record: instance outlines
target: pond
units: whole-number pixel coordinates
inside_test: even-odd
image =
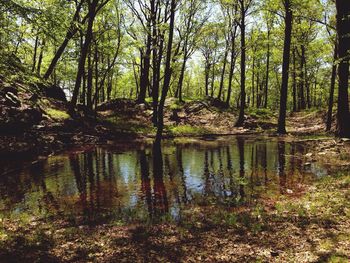
[[[118,220],[122,222],[168,220],[181,221],[182,211],[190,206],[214,205],[218,207],[235,207],[244,206],[261,199],[274,198],[280,195],[291,195],[300,193],[305,186],[327,173],[321,165],[307,162],[305,155],[309,152],[302,142],[287,142],[283,140],[269,138],[231,137],[223,140],[199,141],[188,143],[175,143],[168,140],[161,149],[151,145],[138,147],[131,150],[120,150],[118,146],[93,146],[69,151],[38,162],[11,165],[11,162],[2,163],[0,182],[0,207],[1,217],[11,218],[24,217],[44,218],[53,217],[68,219],[76,222],[105,223],[111,220]]]

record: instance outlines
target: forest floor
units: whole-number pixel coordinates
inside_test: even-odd
[[[245,122],[243,127],[234,127],[238,114],[237,110],[229,109],[225,108],[220,101],[216,99],[198,100],[192,100],[180,103],[175,98],[166,100],[165,123],[166,127],[164,135],[169,137],[184,136],[232,135],[264,133],[273,134],[277,128],[277,115],[272,113],[270,109],[248,109],[245,116]],[[99,111],[101,118],[108,121],[116,127],[130,133],[134,132],[140,135],[151,137],[155,135],[155,129],[153,129],[151,120],[152,114],[151,106],[147,104],[137,105],[134,101],[118,99],[100,106]],[[324,121],[325,111],[311,111],[291,113],[288,117],[287,122],[287,129],[290,135],[325,135],[325,126]]]

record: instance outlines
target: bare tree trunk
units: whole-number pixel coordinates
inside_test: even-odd
[[[211,67],[209,63],[207,61],[205,68],[205,95],[208,96],[209,96],[209,77],[210,69]]]
[[[221,74],[220,85],[218,96],[219,101],[220,100],[222,99],[222,95],[224,84],[225,73],[226,69],[228,53],[229,49],[228,44],[229,44],[227,40],[226,45],[224,57],[222,72]]]
[[[90,50],[88,57],[88,67],[87,84],[87,96],[86,94],[87,107],[91,112],[93,108],[92,101],[92,96],[93,78],[93,69],[91,56],[91,52]]]
[[[246,99],[245,83],[246,79],[246,53],[245,32],[245,8],[244,0],[240,0],[241,10],[241,20],[240,24],[241,32],[241,86],[240,103],[239,116],[237,121],[235,125],[237,127],[239,127],[243,126],[244,120],[244,115]]]
[[[176,0],[171,0],[170,22],[169,27],[169,32],[166,59],[164,75],[164,80],[161,97],[159,105],[158,114],[157,128],[157,132],[155,141],[155,145],[160,145],[161,140],[164,126],[164,108],[165,102],[170,85],[171,78],[172,74],[171,62],[172,56],[172,51],[174,31],[175,24]]]
[[[64,40],[60,46],[57,50],[45,74],[44,75],[44,79],[48,79],[50,77],[54,70],[57,64],[69,42],[71,40],[78,30],[78,28],[75,24],[79,17],[80,12],[82,5],[84,1],[81,1],[78,5],[77,7],[70,26],[67,32]],[[82,21],[85,22],[85,19]]]
[[[227,95],[226,100],[226,107],[229,108],[230,104],[231,95],[232,89],[232,85],[233,77],[236,61],[236,54],[235,56],[236,50],[235,51],[236,47],[235,48],[236,43],[237,25],[235,25],[233,33],[231,39],[231,51],[230,66],[229,79]]]
[[[267,54],[266,71],[265,89],[265,97],[264,108],[267,108],[268,106],[268,95],[269,77],[270,59],[270,28],[268,29],[267,38],[267,42],[268,40],[267,47]]]
[[[212,70],[211,74],[212,72],[211,87],[211,96],[213,99],[214,94],[214,90],[215,78],[215,63],[212,63]]]
[[[277,132],[281,134],[286,134],[286,119],[287,103],[288,89],[289,71],[291,42],[292,24],[293,15],[292,12],[290,0],[285,0],[284,3],[286,12],[285,21],[285,30],[284,47],[283,56],[282,77],[282,81],[280,101],[280,110],[279,115],[278,128]]]
[[[305,80],[306,76],[304,74],[305,56],[305,49],[304,45],[301,45],[301,55],[300,60],[301,58],[300,70],[299,91],[300,109],[302,109],[302,110],[306,109],[305,92]]]
[[[175,94],[175,97],[178,97],[180,102],[184,101],[183,100],[182,97],[182,93],[183,83],[186,67],[187,60],[187,56],[188,56],[186,48],[185,49],[183,59],[182,67],[181,68],[180,75],[178,83],[178,87]]]
[[[337,57],[337,44],[335,44],[334,51],[333,63],[331,81],[330,92],[329,99],[327,116],[326,131],[330,131],[331,130],[332,122],[333,109],[334,99],[334,93],[336,80],[337,68],[337,63],[336,65]],[[316,103],[316,99],[315,97],[315,101]]]
[[[79,88],[80,90],[82,76],[84,72],[85,62],[93,36],[93,25],[96,13],[96,11],[98,0],[93,0],[91,4],[89,6],[89,14],[88,25],[85,39],[83,47],[82,47],[80,59],[79,61],[77,75],[75,84],[73,92],[72,99],[70,103],[70,112],[73,112],[76,104],[79,93]]]
[[[252,95],[252,107],[256,106],[255,105],[255,99],[256,101],[255,94],[255,55],[253,55],[252,70],[252,80],[251,85],[252,85],[251,89]]]
[[[311,107],[311,103],[310,90],[310,86],[309,77],[307,73],[308,73],[307,68],[307,61],[305,49],[304,47],[304,68],[305,72],[304,73],[306,93],[306,100],[307,108],[310,109]]]
[[[151,50],[152,37],[150,33],[150,25],[148,25],[149,31],[147,34],[146,52],[142,58],[142,64],[140,82],[140,90],[139,95],[137,101],[140,104],[145,102],[146,95],[147,89],[149,86],[149,78]]]
[[[350,6],[348,0],[336,0],[337,16],[338,47],[338,60],[339,58],[338,73],[339,81],[338,94],[337,131],[337,136],[350,138],[349,103],[348,99],[349,77],[349,62],[350,40]]]
[[[32,72],[36,71],[35,70],[36,64],[37,55],[37,52],[39,40],[38,34],[35,39],[34,52],[33,57]]]
[[[45,39],[43,39],[42,42],[41,46],[40,51],[38,62],[37,69],[37,74],[40,75],[41,71],[42,62],[43,58],[43,54],[45,45]]]
[[[296,52],[294,47],[293,50],[293,112],[296,112],[298,108],[297,107],[297,86],[296,69]]]

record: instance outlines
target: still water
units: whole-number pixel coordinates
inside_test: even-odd
[[[35,163],[12,166],[3,163],[0,169],[0,212],[2,217],[32,216],[37,218],[58,217],[87,222],[118,220],[129,222],[136,220],[154,220],[163,217],[173,220],[181,220],[181,211],[188,206],[214,204],[218,206],[242,206],[263,198],[273,198],[280,195],[294,194],[302,191],[303,187],[327,172],[317,163],[308,163],[305,156],[308,151],[301,142],[287,142],[275,139],[263,138],[233,137],[222,141],[206,141],[178,144],[168,141],[161,149],[150,146],[144,146],[130,150],[121,150],[116,146],[94,146],[87,149],[70,151]]]

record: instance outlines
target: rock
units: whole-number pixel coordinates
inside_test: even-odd
[[[172,121],[176,121],[174,122],[178,123],[181,121],[181,117],[180,119],[178,112],[179,114],[179,110],[177,109],[173,109],[169,119]]]
[[[86,116],[91,116],[93,115],[93,111],[90,109],[85,105],[79,103],[78,105],[77,103],[77,109],[80,113],[81,111],[83,115]]]
[[[11,85],[7,83],[5,83],[3,87],[2,92],[5,94],[9,92],[10,92],[16,95],[17,97],[18,93],[18,89],[12,85]]]
[[[38,93],[37,95],[36,93],[32,95],[29,99],[30,101],[35,102],[39,99]]]
[[[144,111],[148,108],[147,107],[146,104],[138,104],[137,107],[139,110]]]
[[[272,257],[278,257],[279,256],[279,252],[277,251],[271,251],[271,253],[270,253]]]
[[[135,110],[136,108],[136,103],[134,100],[128,99],[114,99],[114,100],[102,103],[97,106],[97,111],[106,111],[110,110],[121,111],[126,111]]]
[[[27,107],[16,108],[14,107],[4,107],[0,108],[0,132],[9,134],[16,133],[21,133],[22,131],[40,123],[42,119],[42,115],[41,111],[37,108],[27,106]]]
[[[223,101],[217,98],[211,98],[210,101],[210,105],[217,108],[222,109],[227,108],[227,104]]]
[[[56,86],[51,86],[46,89],[46,96],[47,96],[54,99],[59,100],[63,102],[67,102],[66,94],[65,93],[60,87]]]
[[[66,94],[64,92],[60,87],[55,85],[47,86],[41,83],[38,83],[38,85],[40,89],[47,97],[64,102],[67,102]]]
[[[7,92],[5,95],[5,100],[6,100],[5,102],[7,106],[14,107],[20,107],[21,105],[21,103],[17,96],[11,92]]]
[[[195,113],[200,111],[206,107],[203,103],[197,103],[190,105],[185,108],[186,113]]]

